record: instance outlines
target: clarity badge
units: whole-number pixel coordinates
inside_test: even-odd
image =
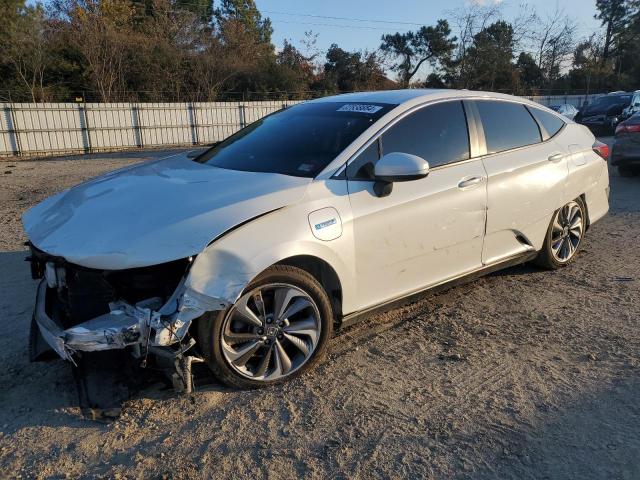
[[[315,229],[318,230],[328,227],[332,225],[335,225],[337,222],[336,218],[332,218],[332,219],[319,223],[315,224]]]

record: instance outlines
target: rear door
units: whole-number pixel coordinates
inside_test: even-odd
[[[424,107],[406,116],[393,125],[347,166],[348,187],[353,216],[355,263],[359,309],[365,308],[424,288],[480,267],[486,210],[486,174],[481,160],[471,158],[469,135],[464,108],[461,101],[447,101]],[[394,183],[392,192],[387,197],[377,197],[373,189],[373,168],[382,153],[400,152],[418,155],[430,163],[430,172],[427,177],[417,180]]]
[[[475,104],[484,136],[487,154],[482,160],[488,175],[488,199],[487,222],[482,258],[484,264],[491,264],[529,250],[539,249],[552,214],[561,202],[568,174],[567,149],[558,144],[522,103],[498,100],[476,100]]]

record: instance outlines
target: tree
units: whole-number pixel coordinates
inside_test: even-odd
[[[320,89],[334,92],[341,91],[374,90],[387,87],[392,83],[385,76],[381,63],[375,53],[365,52],[347,52],[333,43],[327,52],[323,72],[323,79],[318,85]]]
[[[532,35],[536,50],[536,57],[537,65],[543,75],[543,79],[549,87],[559,76],[563,67],[570,58],[574,50],[574,37],[576,29],[576,23],[567,15],[563,11],[556,8],[555,12],[543,19],[539,19],[537,23],[537,27],[533,30]]]
[[[603,68],[602,55],[602,46],[594,33],[590,38],[578,44],[575,49],[573,63],[574,68],[569,72],[570,87],[574,88],[585,89],[587,94],[593,91],[594,84],[599,88],[607,74],[607,69]]]
[[[271,44],[271,37],[273,30],[270,19],[268,18],[263,19],[253,0],[222,0],[219,8],[215,9],[214,14],[220,31],[223,32],[230,27],[235,29],[240,28],[243,34],[255,44]]]
[[[524,87],[526,92],[530,92],[534,89],[538,89],[542,86],[543,77],[542,72],[536,61],[531,54],[525,52],[521,52],[516,63],[516,68],[519,73],[520,84]]]
[[[3,61],[10,65],[18,80],[18,85],[26,89],[32,102],[45,101],[45,73],[50,63],[50,57],[48,53],[48,24],[41,6],[27,7],[20,3],[14,2],[13,9],[8,11],[13,17],[11,22],[7,22],[5,29],[0,37],[0,45],[2,52]]]
[[[472,45],[468,47],[465,55],[469,59],[462,59],[466,68],[460,72],[460,81],[467,88],[495,90],[512,90],[517,82],[517,72],[512,62],[514,54],[514,47],[515,43],[513,27],[507,22],[499,20],[486,27],[474,36]]]
[[[468,55],[468,49],[472,47],[474,43],[474,38],[477,33],[486,29],[487,26],[498,19],[501,13],[501,8],[499,2],[489,2],[488,4],[477,2],[466,2],[464,7],[455,10],[451,12],[452,19],[455,25],[458,29],[458,42],[454,59],[445,65],[445,76],[446,82],[452,86],[460,88],[469,88],[467,72],[475,69],[476,58]]]
[[[292,92],[299,92],[301,96],[305,94],[314,80],[315,74],[312,58],[306,56],[290,42],[285,40],[283,48],[277,55],[276,61],[278,68],[276,73],[279,77],[279,83],[282,90]]]
[[[425,62],[429,63],[434,66],[448,62],[456,45],[456,38],[451,36],[451,31],[447,21],[440,19],[435,26],[424,26],[415,32],[389,34],[383,35],[380,49],[391,56],[396,60],[390,68],[398,73],[401,85],[405,87],[409,86],[411,80]]]
[[[629,22],[630,6],[629,0],[596,0],[596,7],[598,11],[594,18],[601,20],[601,23],[606,29],[602,51],[602,60],[606,62],[609,58],[621,44],[621,38],[624,34]]]

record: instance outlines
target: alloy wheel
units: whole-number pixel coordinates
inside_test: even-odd
[[[551,238],[551,250],[554,257],[558,262],[565,263],[569,261],[574,255],[577,250],[582,238],[584,230],[584,221],[582,208],[577,202],[572,201],[560,209],[555,215],[552,227]]]
[[[320,313],[314,300],[305,292],[296,286],[285,284],[268,284],[259,287],[243,295],[228,312],[223,322],[221,341],[222,352],[230,367],[240,374],[253,380],[272,381],[289,375],[297,370],[311,358],[320,339],[321,327]]]

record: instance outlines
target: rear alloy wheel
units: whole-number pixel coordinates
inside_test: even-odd
[[[222,312],[200,320],[199,336],[202,349],[209,365],[219,379],[230,385],[243,388],[257,387],[279,382],[297,375],[315,363],[326,348],[333,321],[330,303],[325,292],[315,279],[305,271],[289,266],[273,266],[248,286],[234,305]]]
[[[565,265],[572,261],[581,246],[582,240],[584,235],[586,224],[585,208],[581,198],[570,202],[555,212],[550,226],[547,232],[544,245],[535,262],[546,268],[554,269]]]

